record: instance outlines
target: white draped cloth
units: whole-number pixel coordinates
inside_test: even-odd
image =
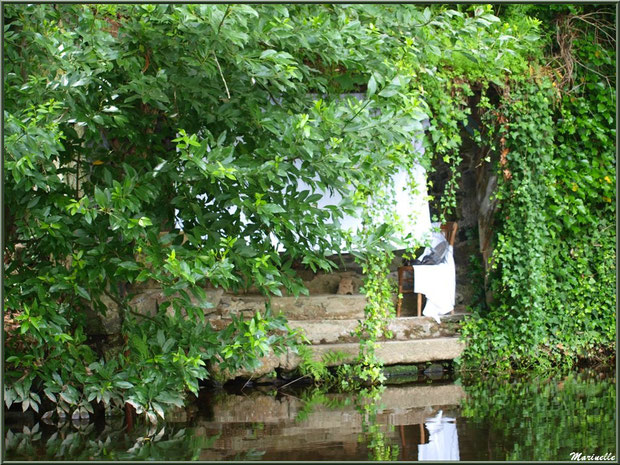
[[[449,313],[454,309],[455,301],[455,287],[456,283],[455,274],[455,265],[453,255],[453,247],[449,245],[447,256],[445,262],[437,265],[414,265],[414,292],[425,295],[427,299],[426,305],[423,310],[423,315],[434,318],[440,324],[440,316]],[[444,240],[440,232],[434,232],[431,241],[431,247],[435,247],[440,241]],[[431,252],[428,247],[420,258]]]
[[[425,423],[426,428],[429,432],[429,443],[418,445],[418,461],[438,461],[453,460],[460,461],[458,438],[455,419],[443,416],[441,409],[438,414],[433,418],[427,419]]]

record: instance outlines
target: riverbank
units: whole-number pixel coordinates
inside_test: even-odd
[[[45,422],[26,416],[6,418],[6,459],[15,460],[224,460],[364,460],[375,459],[418,460],[422,457],[448,458],[432,454],[448,454],[460,460],[569,460],[571,452],[615,456],[616,382],[615,368],[597,371],[589,369],[558,376],[527,375],[518,378],[496,377],[457,379],[451,376],[436,380],[425,378],[418,382],[346,393],[325,392],[312,386],[237,386],[230,384],[223,388],[203,388],[196,399],[155,426],[138,421],[129,428],[122,417],[102,417],[93,422],[83,421]],[[434,447],[443,440],[443,447]]]

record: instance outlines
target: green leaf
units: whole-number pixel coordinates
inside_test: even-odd
[[[152,402],[151,405],[157,414],[163,419],[165,418],[164,411],[162,407],[157,403],[156,402]]]
[[[76,286],[76,292],[82,297],[90,301],[91,299],[91,297],[87,290],[80,286]]]
[[[272,214],[284,213],[287,211],[279,205],[268,203],[270,204],[266,204],[261,207],[263,211],[266,211]]]
[[[141,266],[137,263],[133,261],[124,261],[119,264],[118,267],[121,268],[129,270],[139,270]]]
[[[39,202],[40,201],[40,197],[38,196],[34,197],[28,202],[28,203],[26,207],[28,209],[35,207]]]
[[[371,76],[368,82],[367,87],[368,97],[369,97],[375,94],[377,87],[377,83],[373,74]]]
[[[54,403],[57,403],[57,399],[53,392],[48,389],[45,389],[44,392],[47,397]]]
[[[122,389],[131,389],[135,386],[133,384],[127,381],[116,381],[115,380],[114,385]]]
[[[162,352],[165,353],[169,353],[171,349],[175,346],[176,342],[176,340],[172,338],[170,338],[166,340],[162,347]]]
[[[108,204],[106,195],[105,194],[102,190],[95,186],[94,193],[95,200],[100,207],[104,207]]]
[[[77,396],[75,392],[70,390],[66,390],[61,392],[60,391],[59,395],[62,399],[70,405],[72,405],[76,404],[77,400]]]
[[[5,386],[4,391],[4,396],[6,408],[10,410],[11,406],[16,399],[16,395],[15,390],[12,389]]]
[[[158,395],[156,396],[156,400],[166,404],[170,404],[174,405],[178,407],[183,407],[184,403],[182,397],[177,394],[173,394],[167,391],[163,391]]]
[[[261,60],[264,59],[271,57],[277,54],[277,51],[272,49],[268,49],[261,53],[260,57],[259,57]]]
[[[142,227],[148,226],[152,225],[152,224],[151,220],[147,217],[141,217],[138,222],[138,224]]]

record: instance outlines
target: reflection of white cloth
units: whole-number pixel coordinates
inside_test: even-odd
[[[455,265],[453,255],[453,247],[449,246],[445,263],[434,265],[414,265],[414,293],[425,294],[427,301],[422,315],[432,317],[440,324],[440,316],[448,313],[453,310],[455,302]],[[433,248],[444,237],[439,233],[434,233],[431,245]],[[431,251],[427,248],[422,257]]]
[[[426,428],[429,432],[429,444],[422,444],[418,446],[418,461],[428,460],[430,461],[437,460],[460,460],[458,438],[455,419],[453,418],[443,417],[443,412],[440,410],[436,417],[428,419],[425,424]]]

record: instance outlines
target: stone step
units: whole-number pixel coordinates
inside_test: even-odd
[[[392,339],[383,338],[383,340],[406,340],[456,336],[464,314],[446,315],[441,318],[441,324],[437,324],[433,318],[427,317],[404,317],[392,319],[387,328],[393,335]],[[358,319],[346,319],[342,320],[323,319],[319,320],[291,320],[288,325],[293,329],[301,329],[310,342],[314,344],[353,343],[358,340],[354,333],[359,321]]]
[[[381,341],[377,350],[377,357],[382,360],[385,365],[408,364],[432,361],[453,360],[461,355],[465,347],[458,337],[439,337],[439,338],[393,341]],[[257,378],[272,372],[277,368],[289,371],[298,367],[301,361],[298,355],[289,350],[285,353],[280,355],[272,354],[261,359],[262,365],[252,371],[240,370],[234,373],[218,373],[226,379],[233,379],[237,377]],[[326,363],[330,366],[354,362],[359,352],[359,343],[355,342],[347,343],[323,344],[310,346],[315,360],[321,360],[330,352],[337,353],[339,357],[331,357],[333,361]],[[212,366],[213,371],[218,372],[217,366]]]
[[[271,301],[272,310],[274,314],[283,313],[287,320],[292,321],[356,320],[364,318],[364,309],[366,305],[366,297],[362,294],[347,295],[327,294],[295,297],[291,296],[283,297],[273,297]],[[205,317],[213,321],[224,320],[230,321],[232,316],[250,318],[259,310],[263,315],[265,311],[265,299],[262,295],[249,294],[243,295],[226,294],[221,290],[206,290],[207,297],[213,306],[205,311]],[[156,312],[159,305],[168,299],[160,289],[143,289],[131,299],[130,305],[134,312],[150,315]],[[457,313],[463,313],[464,309],[456,308]],[[403,317],[410,315],[403,312]]]
[[[460,356],[465,347],[458,337],[444,337],[440,338],[408,340],[404,341],[386,341],[379,343],[376,356],[386,365],[419,363],[429,361],[452,360]],[[353,362],[358,355],[359,343],[341,343],[339,344],[325,344],[312,346],[315,359],[320,359],[329,352],[341,353],[343,357],[339,363],[331,363],[334,365]]]
[[[365,296],[361,294],[353,295],[340,295],[326,294],[295,297],[273,297],[271,303],[273,314],[283,313],[288,320],[321,320],[328,319],[332,320],[355,319],[363,318],[366,304]],[[219,315],[224,318],[241,315],[250,317],[258,311],[265,312],[264,297],[256,295],[237,295],[223,294],[219,300],[217,307]]]

